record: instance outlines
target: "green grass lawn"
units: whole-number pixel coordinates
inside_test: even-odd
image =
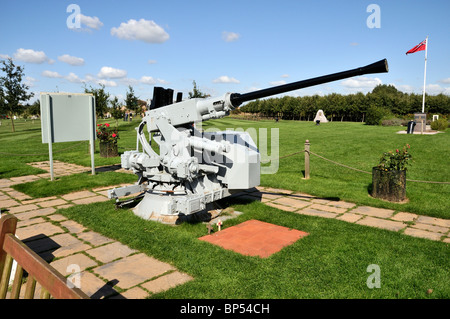
[[[337,162],[368,172],[377,164],[383,152],[403,147],[407,143],[411,145],[410,151],[413,157],[413,162],[407,173],[407,179],[431,181],[450,182],[450,136],[448,132],[432,135],[419,135],[395,134],[400,130],[405,130],[405,127],[390,127],[368,126],[361,123],[339,122],[324,123],[316,127],[313,122],[291,121],[248,121],[225,118],[203,123],[204,128],[253,130],[258,133],[263,129],[267,129],[270,145],[271,129],[279,129],[279,156],[282,157],[303,150],[305,141],[309,140],[311,144],[311,151]],[[303,192],[318,196],[335,198],[360,204],[388,208],[441,218],[450,218],[450,185],[407,182],[407,196],[409,201],[404,204],[394,204],[370,197],[371,175],[362,173],[332,164],[317,157],[311,156],[311,178],[304,181],[304,152],[296,155],[280,159],[277,174],[261,174],[261,185]],[[48,160],[48,145],[41,142],[40,121],[16,121],[17,133],[11,133],[7,121],[3,120],[0,129],[0,178],[45,173],[41,170],[25,164],[27,163]],[[91,167],[88,142],[54,143],[54,160],[62,161]],[[138,118],[131,122],[119,121],[119,153],[136,148],[136,135],[135,128],[139,122]],[[101,158],[96,147],[95,162],[96,166],[120,163],[120,157],[112,158]],[[115,120],[108,121],[111,125],[115,125]],[[106,119],[98,122],[105,123]]]
[[[192,281],[154,296],[154,298],[188,299],[193,298],[221,299],[234,298],[363,298],[450,298],[448,244],[415,238],[393,232],[332,220],[281,211],[258,202],[234,202],[234,208],[245,213],[235,219],[225,221],[224,228],[251,219],[255,219],[308,232],[307,236],[267,258],[244,256],[197,239],[208,233],[204,224],[183,224],[176,227],[142,219],[125,209],[115,210],[111,202],[77,206],[57,211],[93,230],[170,264],[194,277]],[[381,288],[368,289],[367,280],[372,273],[367,271],[368,266],[374,264],[380,267]],[[430,288],[432,293],[426,294]]]
[[[244,129],[255,128],[257,132],[262,128],[268,128],[269,143],[271,128],[279,128],[279,156],[282,157],[303,150],[305,141],[309,140],[311,144],[311,151],[331,160],[369,173],[378,163],[383,152],[399,149],[408,144],[412,145],[410,151],[413,157],[413,161],[407,172],[407,179],[431,181],[450,182],[450,136],[448,132],[433,135],[395,134],[405,127],[389,127],[369,126],[362,123],[336,122],[324,123],[318,126],[311,122],[283,121],[276,123],[272,121],[250,121],[230,119],[221,119],[204,123],[204,127],[216,127],[220,129]],[[294,190],[319,196],[339,199],[359,204],[405,211],[435,217],[450,218],[450,184],[434,184],[407,182],[407,197],[410,202],[403,204],[394,204],[370,197],[368,192],[372,182],[371,174],[366,174],[336,165],[312,155],[310,161],[310,180],[304,180],[304,152],[296,155],[280,159],[278,171],[274,174],[261,174],[261,185],[266,186]]]
[[[97,172],[96,175],[92,175],[90,171],[85,173],[75,174],[66,176],[58,177],[53,181],[46,179],[41,179],[31,182],[14,185],[12,187],[17,190],[26,194],[34,198],[42,198],[57,195],[62,195],[81,190],[99,188],[105,186],[113,186],[125,183],[132,183],[136,182],[136,177],[132,174],[112,172]]]
[[[86,227],[168,263],[194,277],[193,281],[154,296],[156,298],[450,298],[448,244],[411,237],[394,232],[333,220],[281,211],[258,202],[232,202],[234,209],[244,212],[240,217],[224,222],[225,228],[250,219],[255,219],[307,232],[308,236],[268,258],[243,256],[199,240],[207,232],[204,224],[184,224],[175,227],[141,219],[126,209],[115,209],[113,201],[87,205],[78,205],[57,212],[82,224]],[[279,157],[303,150],[305,139],[311,140],[311,151],[341,163],[369,172],[384,151],[393,150],[409,143],[414,162],[407,175],[409,179],[450,182],[449,154],[449,133],[428,136],[395,134],[402,127],[374,127],[356,123],[329,123],[316,126],[311,122],[282,121],[277,123],[270,121],[253,122],[226,118],[205,123],[204,128],[232,129],[267,128],[279,128]],[[277,173],[261,175],[261,185],[304,192],[314,195],[354,202],[358,204],[389,208],[437,217],[450,218],[449,202],[450,185],[407,182],[408,204],[394,204],[371,198],[368,191],[371,181],[371,176],[331,164],[318,158],[311,157],[311,179],[303,180],[304,157],[304,153],[280,159]],[[17,122],[17,133],[11,133],[7,125],[0,126],[0,178],[43,173],[25,163],[48,160],[48,145],[41,143],[40,122]],[[91,176],[87,173],[58,179],[55,184],[44,180],[18,186],[25,192],[39,197],[65,193],[110,182],[128,182],[135,176],[126,174],[118,176],[104,173]],[[54,159],[90,167],[88,142],[54,143]],[[131,123],[119,121],[119,152],[136,148],[135,121]],[[367,266],[377,264],[381,271],[381,288],[368,289],[366,282],[371,273],[367,272]],[[95,158],[96,165],[119,164],[120,158],[99,158],[98,149]]]

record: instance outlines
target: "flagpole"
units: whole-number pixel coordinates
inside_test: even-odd
[[[427,58],[428,40],[428,35],[426,38],[425,55],[425,61],[424,74],[424,78],[423,95],[422,112],[423,113],[424,113],[425,105],[425,94],[426,76],[426,72]]]

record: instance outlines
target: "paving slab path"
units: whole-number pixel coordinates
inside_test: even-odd
[[[419,215],[401,211],[365,206],[359,206],[353,203],[327,199],[296,192],[264,187],[258,187],[237,196],[243,198],[260,201],[268,205],[283,210],[299,214],[336,219],[352,223],[393,231],[400,232],[406,235],[444,242],[450,244],[450,220]]]
[[[16,216],[19,220],[16,235],[64,275],[75,283],[92,298],[124,298],[141,299],[177,286],[194,279],[189,275],[181,272],[171,265],[160,261],[128,247],[119,242],[92,231],[58,213],[58,209],[79,205],[107,201],[107,190],[115,187],[110,186],[75,192],[63,195],[36,199],[15,190],[10,186],[49,177],[47,173],[27,176],[0,179],[0,209]],[[293,191],[263,187],[258,187],[237,195],[237,197],[260,201],[271,207],[299,214],[336,219],[346,222],[398,232],[408,235],[446,243],[450,243],[450,220],[417,215],[407,212],[357,205],[351,202],[331,200]],[[91,170],[71,163],[70,170],[71,174]],[[48,169],[48,161],[31,164],[38,168]]]
[[[12,178],[0,179],[0,208],[3,213],[12,214],[18,218],[16,236],[62,274],[92,298],[96,299],[111,298],[143,299],[155,293],[161,292],[187,282],[194,279],[189,275],[181,272],[171,265],[135,250],[115,240],[103,236],[86,228],[82,225],[57,213],[58,209],[79,205],[107,201],[107,190],[115,187],[111,186],[75,192],[68,194],[35,199],[10,187],[16,184],[33,181],[43,178],[49,178],[48,174],[41,174]],[[71,174],[78,173],[91,170],[72,164],[68,168]],[[48,170],[48,162],[39,162],[32,165]],[[54,175],[60,176],[69,172],[62,169]],[[35,298],[39,298],[40,286],[36,287]],[[62,167],[64,163],[57,162]]]

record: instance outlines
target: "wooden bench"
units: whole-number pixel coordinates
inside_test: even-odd
[[[90,299],[85,293],[76,287],[72,288],[68,286],[67,279],[15,236],[17,222],[17,218],[11,215],[3,215],[0,220],[0,299],[6,299],[13,261],[18,262],[10,295],[10,299],[19,299],[24,270],[28,273],[24,298],[27,299],[33,299],[35,294],[36,282],[42,286],[41,290],[40,299],[47,299],[51,297],[57,299]]]

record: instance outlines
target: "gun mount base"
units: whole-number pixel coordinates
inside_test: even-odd
[[[227,189],[221,189],[213,194],[193,195],[180,195],[162,194],[146,192],[142,200],[133,210],[134,214],[146,220],[151,220],[166,224],[178,225],[184,222],[197,222],[210,221],[213,216],[210,211],[216,208],[214,205],[217,200],[231,195]]]

